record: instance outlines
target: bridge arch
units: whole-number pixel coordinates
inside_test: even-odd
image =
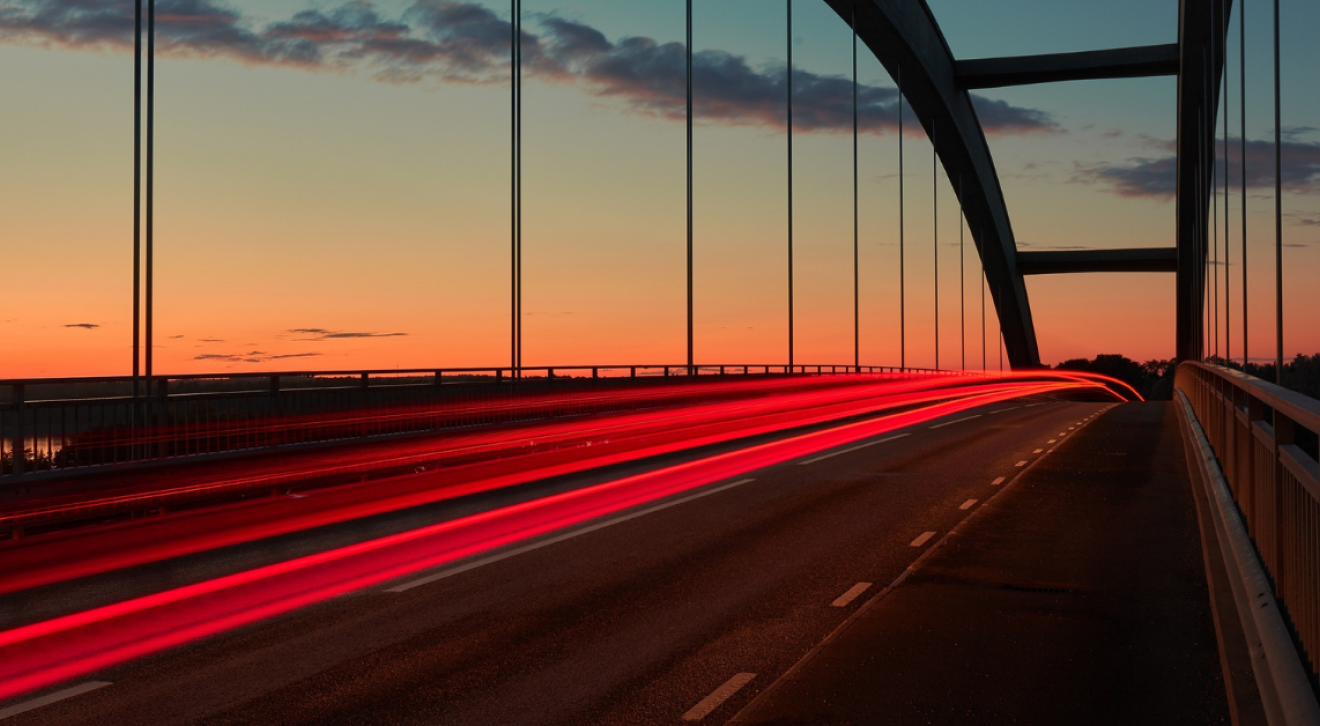
[[[973,239],[983,265],[1004,338],[1006,352],[1014,369],[1040,367],[1040,358],[1027,291],[1018,267],[1016,242],[994,162],[969,93],[957,81],[955,59],[927,3],[908,0],[825,0],[845,22],[854,26],[859,38],[901,86],[901,91],[925,129],[961,203]]]

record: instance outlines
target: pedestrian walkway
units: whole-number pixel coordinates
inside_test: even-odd
[[[1236,613],[1217,619],[1207,579],[1195,492],[1189,480],[1184,444],[1173,406],[1164,402],[1117,406],[1026,472],[897,586],[863,607],[858,617],[745,709],[738,722],[758,724],[1230,724],[1230,700],[1250,706],[1251,692],[1229,698],[1216,620],[1226,622],[1228,661],[1246,650],[1234,642]],[[1243,681],[1240,662],[1231,683]]]

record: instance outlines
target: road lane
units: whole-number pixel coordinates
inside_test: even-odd
[[[922,551],[908,546],[923,532],[949,530],[968,514],[958,504],[992,495],[991,483],[1063,426],[1103,405],[1054,403],[930,430],[919,426],[899,444],[848,451],[805,467],[796,462],[754,472],[755,482],[494,562],[401,592],[365,591],[94,675],[116,686],[16,716],[13,723],[671,723],[738,673],[780,674],[839,622],[841,609],[828,605],[860,581],[888,583]],[[756,684],[731,695],[710,717],[741,707]]]

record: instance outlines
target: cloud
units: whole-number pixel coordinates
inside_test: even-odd
[[[403,337],[409,334],[398,332],[383,333],[371,332],[347,332],[333,331],[322,328],[299,328],[297,329],[290,329],[286,332],[298,335],[307,335],[313,337],[299,338],[300,341],[321,341],[343,339]]]
[[[1080,167],[1074,181],[1099,184],[1122,196],[1171,199],[1176,191],[1176,155],[1134,158],[1123,164]],[[1320,143],[1286,140],[1281,144],[1283,189],[1293,193],[1310,194],[1320,190]],[[1274,182],[1274,146],[1272,141],[1247,140],[1246,175],[1248,184],[1254,188],[1272,187]],[[1240,189],[1243,175],[1241,140],[1230,138],[1228,156],[1229,187]],[[1218,188],[1223,189],[1224,155],[1221,147],[1218,151]],[[1174,142],[1161,142],[1171,149]]]
[[[169,336],[169,339],[182,339],[186,336],[182,335],[172,335],[174,336]]]
[[[272,355],[257,350],[246,354],[201,354],[194,356],[193,361],[213,361],[235,363],[259,363],[274,360],[320,356],[320,353],[312,352]]]
[[[364,72],[384,82],[507,83],[509,75],[511,24],[486,7],[457,0],[416,0],[396,19],[383,18],[370,0],[355,0],[331,9],[301,11],[284,20],[260,26],[219,0],[159,0],[157,7],[157,52],[165,57],[226,58],[243,63],[338,72]],[[532,16],[520,39],[525,75],[547,82],[577,84],[598,98],[613,100],[637,114],[673,120],[686,118],[685,46],[637,36],[611,40],[591,26],[546,13]],[[10,0],[0,8],[0,41],[128,53],[133,45],[133,6],[131,0]],[[693,54],[694,112],[703,123],[783,128],[785,120],[788,75],[784,66],[753,66],[743,57],[714,49]],[[795,129],[805,132],[850,132],[852,128],[852,83],[844,76],[821,75],[798,69],[793,72]],[[1012,134],[1059,129],[1049,114],[974,95],[977,110],[987,133]],[[894,87],[858,86],[858,123],[865,134],[891,133],[897,126],[898,94]]]
[[[76,328],[90,330],[102,327],[98,324],[88,323],[74,323],[72,324],[66,324],[62,327],[69,328]]]

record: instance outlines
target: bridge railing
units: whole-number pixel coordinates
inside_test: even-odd
[[[737,364],[687,366],[630,364],[550,367],[267,372],[157,376],[149,380],[120,377],[0,379],[0,481],[44,472],[273,447],[505,423],[682,403],[693,394],[682,383],[717,377],[810,377],[832,375],[945,375],[949,372],[876,366]],[[646,396],[615,400],[589,394],[626,388],[647,390]],[[724,399],[740,395],[731,389],[718,395]]]
[[[1177,372],[1176,387],[1185,394],[1210,443],[1263,564],[1274,584],[1275,595],[1289,615],[1296,639],[1315,674],[1320,654],[1320,450],[1320,401],[1231,369],[1197,362],[1183,362]]]

